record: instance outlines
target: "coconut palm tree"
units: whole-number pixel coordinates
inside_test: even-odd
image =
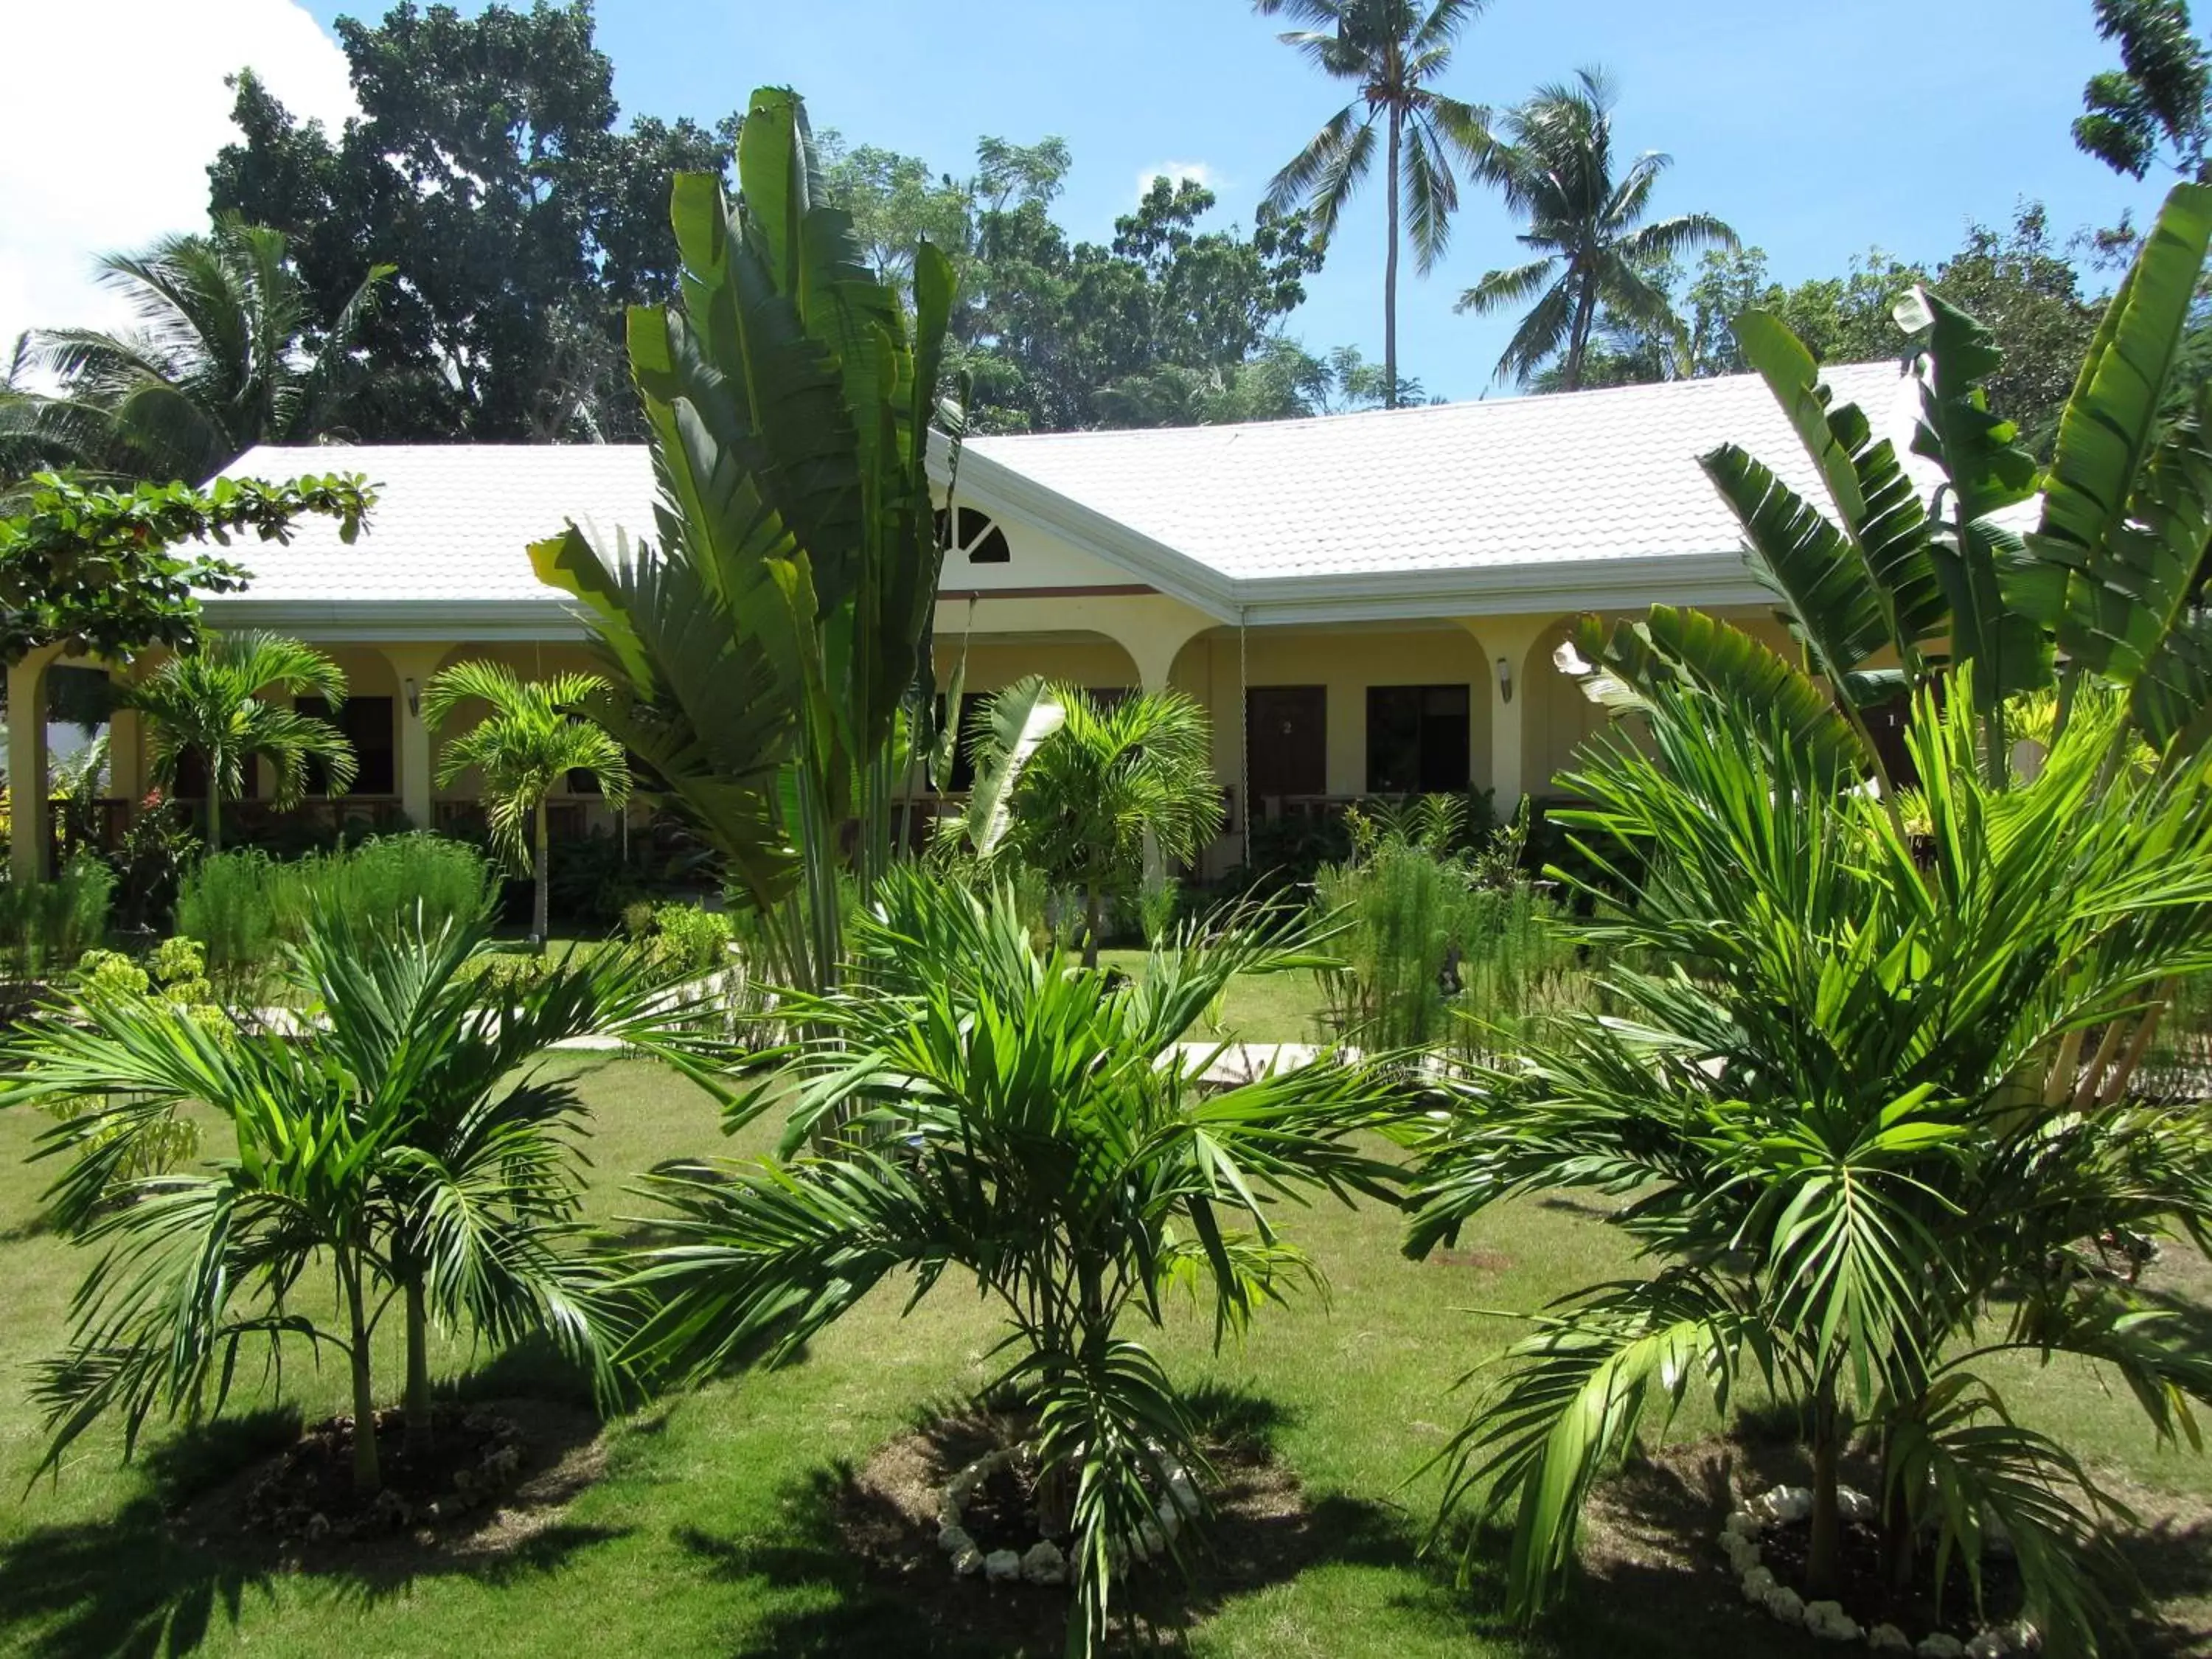
[[[1497,367],[1497,376],[1526,382],[1554,357],[1559,358],[1559,390],[1578,390],[1589,342],[1601,310],[1646,331],[1678,337],[1684,331],[1668,295],[1643,274],[1649,264],[1704,246],[1737,246],[1735,232],[1711,215],[1695,214],[1644,223],[1656,184],[1672,160],[1659,152],[1644,152],[1616,179],[1610,121],[1616,93],[1602,70],[1585,69],[1571,83],[1548,85],[1499,119],[1497,141],[1480,158],[1480,175],[1501,188],[1510,206],[1528,220],[1518,240],[1540,256],[1516,268],[1492,270],[1461,296],[1456,309],[1483,313],[1527,305],[1528,308]]]
[[[1105,898],[1133,889],[1140,875],[1148,836],[1159,856],[1178,862],[1194,861],[1219,831],[1224,813],[1212,766],[1209,724],[1200,706],[1180,692],[1137,693],[1103,704],[1079,688],[1048,685],[1030,678],[998,693],[975,738],[977,787],[970,802],[1003,797],[1006,819],[1002,847],[1024,864],[1083,892],[1085,908],[1085,966],[1097,966]],[[1004,734],[1032,730],[1039,699],[1064,711],[1060,725],[1018,752]],[[1009,791],[998,787],[1012,760],[1018,769]],[[994,850],[988,830],[975,836],[979,851]],[[1022,712],[1020,720],[995,719],[1001,708]]]
[[[673,1210],[666,1247],[645,1253],[634,1286],[659,1299],[629,1352],[708,1375],[739,1354],[787,1354],[902,1269],[914,1273],[912,1303],[948,1277],[970,1280],[1006,1321],[1004,1381],[1034,1408],[1038,1509],[1054,1531],[1072,1535],[1071,1652],[1094,1650],[1126,1553],[1158,1553],[1200,1501],[1176,1474],[1205,1475],[1185,1405],[1158,1358],[1127,1328],[1161,1322],[1164,1291],[1181,1283],[1212,1306],[1218,1339],[1315,1276],[1309,1260],[1270,1224],[1275,1202],[1315,1191],[1388,1195],[1395,1173],[1361,1146],[1384,1101],[1374,1074],[1328,1059],[1223,1091],[1203,1086],[1200,1066],[1162,1063],[1232,975],[1314,963],[1304,936],[1262,937],[1233,917],[1204,939],[1188,930],[1125,982],[1075,969],[1059,951],[1039,954],[1010,893],[984,900],[908,864],[886,874],[872,913],[854,925],[858,988],[780,1007],[805,1036],[760,1067],[798,1085],[783,1156],[811,1139],[817,1154],[650,1183]],[[754,1098],[784,1099],[780,1082]]]
[[[473,699],[489,705],[489,712],[475,726],[445,747],[438,775],[446,785],[471,767],[477,769],[494,846],[530,872],[534,880],[532,938],[542,948],[550,926],[550,850],[547,798],[574,772],[589,773],[605,798],[618,807],[628,799],[631,777],[623,748],[605,730],[570,710],[607,690],[607,682],[593,674],[568,672],[541,682],[525,681],[503,664],[477,660],[454,665],[434,677],[422,693],[422,718],[434,729],[461,703]]]
[[[1261,15],[1287,15],[1306,26],[1280,36],[1332,78],[1352,83],[1358,92],[1274,178],[1266,201],[1279,211],[1304,204],[1310,214],[1317,244],[1328,245],[1343,210],[1372,169],[1380,126],[1385,170],[1387,222],[1384,289],[1384,403],[1395,408],[1401,399],[1397,340],[1397,294],[1401,234],[1410,234],[1418,270],[1425,276],[1446,250],[1460,192],[1452,157],[1474,166],[1488,149],[1487,112],[1435,89],[1449,64],[1458,33],[1483,11],[1488,0],[1436,0],[1425,10],[1412,0],[1254,0]]]
[[[356,340],[393,266],[374,265],[335,318],[316,317],[309,289],[289,262],[283,233],[229,216],[207,233],[170,235],[140,254],[110,253],[99,261],[99,280],[130,304],[139,326],[124,333],[79,328],[36,331],[27,341],[27,362],[59,379],[58,397],[15,391],[0,395],[0,449],[28,451],[123,477],[201,483],[258,442],[304,442],[343,430],[347,401],[362,377],[351,356]]]
[[[165,998],[84,991],[81,1005],[9,1040],[0,1105],[99,1097],[107,1103],[46,1131],[41,1155],[70,1158],[59,1206],[102,1255],[78,1301],[70,1346],[46,1366],[38,1390],[55,1432],[48,1462],[106,1413],[120,1413],[131,1441],[150,1415],[219,1407],[242,1348],[296,1338],[347,1356],[353,1395],[355,1485],[366,1492],[380,1486],[373,1342],[384,1312],[398,1303],[405,1314],[406,1413],[413,1433],[426,1428],[430,1405],[427,1346],[433,1320],[503,1345],[545,1334],[574,1358],[599,1361],[604,1352],[590,1267],[574,1253],[582,1106],[569,1079],[531,1069],[556,1041],[593,1035],[617,1037],[699,1075],[686,1031],[696,1009],[668,996],[665,977],[638,949],[569,955],[519,986],[483,972],[495,947],[485,918],[361,929],[325,910],[286,969],[294,988],[325,1017],[285,1034],[210,1024]],[[131,1178],[125,1171],[137,1139],[190,1102],[220,1114],[238,1155],[204,1172]],[[295,1287],[325,1271],[337,1288],[334,1314],[322,1316]]]
[[[343,793],[357,769],[353,750],[344,735],[329,721],[269,699],[276,696],[318,698],[334,708],[344,701],[345,675],[329,656],[304,642],[260,629],[211,635],[194,651],[166,659],[148,678],[119,691],[118,701],[145,718],[156,780],[173,792],[180,765],[190,757],[204,763],[208,790],[207,848],[210,855],[221,851],[221,803],[245,795],[249,767],[256,759],[268,763],[274,775],[273,804],[281,811],[296,805],[307,791],[312,762],[322,769],[331,793]]]

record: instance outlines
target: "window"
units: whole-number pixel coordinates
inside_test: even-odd
[[[354,750],[358,769],[347,793],[354,796],[391,795],[397,793],[395,751],[394,699],[389,696],[353,696],[334,714],[322,698],[301,698],[295,703],[299,713],[331,721],[343,733]],[[329,781],[326,769],[311,759],[308,769],[308,789],[311,793],[328,793]]]
[[[1469,785],[1470,690],[1467,684],[1370,687],[1367,695],[1367,790],[1376,794],[1463,793]]]
[[[1285,796],[1322,795],[1327,792],[1326,736],[1327,694],[1325,686],[1249,687],[1246,708],[1247,764],[1250,792],[1255,803]]]
[[[989,516],[974,508],[963,506],[957,509],[957,523],[948,525],[947,514],[941,508],[935,515],[939,542],[950,551],[963,551],[970,563],[1010,563],[1011,549],[1004,532]]]

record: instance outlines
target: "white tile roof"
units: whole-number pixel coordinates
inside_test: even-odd
[[[229,554],[255,574],[246,596],[253,601],[292,604],[441,601],[498,603],[547,599],[552,592],[537,580],[526,556],[528,544],[559,532],[567,519],[651,534],[656,489],[648,451],[642,446],[456,445],[257,447],[225,469],[227,474],[276,482],[305,473],[359,472],[375,488],[378,498],[363,533],[348,548],[327,520],[301,520],[289,545],[236,539]]]
[[[1776,469],[1788,483],[1825,504],[1809,460],[1764,383],[1752,375],[1246,425],[973,438],[967,449],[1237,582],[1731,552],[1741,544],[1737,523],[1695,462],[1700,453],[1731,439]],[[1913,393],[1893,362],[1829,368],[1825,377],[1843,400],[1859,402],[1880,430],[1909,431]]]
[[[1729,439],[1746,446],[1800,490],[1825,503],[1809,462],[1762,381],[1751,375],[1239,426],[972,438],[961,477],[962,495],[1094,550],[1224,616],[1243,603],[1324,594],[1385,616],[1387,602],[1449,606],[1453,573],[1467,573],[1467,592],[1534,601],[1601,578],[1613,562],[1640,597],[1678,563],[1684,580],[1742,581],[1737,525],[1696,464],[1698,454]],[[301,523],[289,546],[241,542],[235,553],[256,577],[246,594],[210,605],[216,621],[240,621],[265,604],[283,611],[283,624],[408,611],[428,618],[432,605],[518,606],[557,617],[557,596],[534,580],[526,549],[568,520],[651,534],[656,489],[647,450],[639,446],[377,445],[255,448],[226,471],[271,480],[333,470],[366,474],[380,495],[368,532],[349,549],[322,520]],[[1893,363],[1831,367],[1829,384],[1904,443],[1915,394]]]

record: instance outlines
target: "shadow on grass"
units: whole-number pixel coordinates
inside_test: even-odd
[[[218,1620],[236,1626],[250,1600],[275,1600],[281,1579],[332,1586],[342,1600],[383,1601],[424,1577],[464,1577],[494,1584],[524,1581],[556,1569],[571,1553],[621,1535],[616,1529],[572,1525],[558,1519],[560,1506],[597,1476],[597,1419],[569,1404],[521,1401],[532,1462],[507,1507],[476,1512],[422,1539],[404,1533],[346,1545],[297,1546],[250,1528],[243,1518],[244,1493],[252,1470],[298,1439],[303,1425],[295,1409],[283,1408],[222,1419],[180,1432],[141,1453],[141,1490],[116,1512],[97,1520],[29,1528],[0,1551],[0,1645],[28,1659],[146,1659],[191,1653],[202,1646]],[[512,1397],[520,1391],[493,1366],[453,1388],[459,1398]]]

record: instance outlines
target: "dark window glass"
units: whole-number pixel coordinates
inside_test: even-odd
[[[1011,562],[1011,548],[1002,530],[986,514],[964,505],[957,509],[957,523],[949,523],[945,509],[939,509],[933,517],[939,544],[949,550],[964,550],[969,562],[1001,563]]]
[[[1325,794],[1327,787],[1326,722],[1328,694],[1324,686],[1250,687],[1247,693],[1247,765],[1250,792],[1256,802],[1285,796]]]
[[[196,747],[184,751],[177,759],[172,793],[178,799],[194,801],[205,799],[208,794],[208,770],[204,754]]]
[[[1460,793],[1469,786],[1470,697],[1468,685],[1371,686],[1368,691],[1367,730],[1367,789],[1373,794]]]
[[[355,752],[358,769],[347,793],[356,796],[391,795],[397,793],[395,746],[394,699],[388,696],[354,696],[333,714],[327,702],[319,698],[301,698],[295,704],[299,713],[331,721],[345,735]],[[325,767],[311,760],[308,770],[308,789],[310,793],[326,793],[330,784]]]

